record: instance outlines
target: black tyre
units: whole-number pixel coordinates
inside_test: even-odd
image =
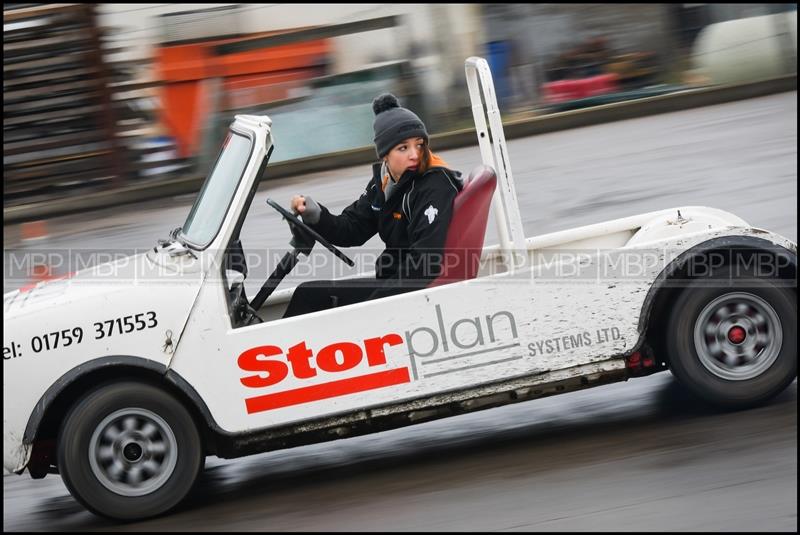
[[[695,394],[718,406],[735,409],[757,406],[775,396],[789,385],[797,376],[797,311],[795,291],[778,280],[770,279],[757,280],[751,275],[738,273],[727,267],[716,272],[713,280],[703,279],[692,281],[681,293],[673,307],[667,328],[666,346],[671,370],[680,382]]]
[[[73,406],[62,425],[58,440],[58,465],[61,476],[70,493],[91,512],[117,520],[142,519],[163,513],[178,504],[188,493],[196,480],[204,459],[204,452],[196,425],[185,407],[168,393],[151,385],[135,382],[126,382],[105,385],[89,393]]]

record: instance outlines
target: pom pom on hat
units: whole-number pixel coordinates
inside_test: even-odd
[[[399,108],[400,106],[398,99],[393,94],[389,93],[385,93],[380,95],[373,100],[372,106],[374,114],[377,115],[387,110],[394,108]]]

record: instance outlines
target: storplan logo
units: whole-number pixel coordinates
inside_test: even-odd
[[[404,341],[398,334],[390,333],[381,337],[365,339],[361,344],[350,342],[340,342],[328,345],[319,350],[315,356],[303,341],[289,348],[285,355],[280,347],[271,345],[259,346],[245,351],[238,357],[238,364],[241,370],[260,373],[243,377],[239,380],[245,387],[264,388],[279,385],[291,374],[298,380],[310,379],[320,375],[332,377],[360,366],[365,356],[367,367],[372,369],[386,366],[385,346],[401,345]],[[357,376],[258,396],[245,399],[246,409],[249,414],[410,382],[409,368],[405,367],[369,373]]]
[[[395,332],[365,339],[360,342],[345,341],[329,344],[314,352],[304,340],[286,349],[273,345],[261,345],[246,350],[239,355],[237,363],[241,370],[253,373],[239,378],[244,387],[256,389],[274,389],[275,391],[245,399],[246,411],[250,414],[402,384],[421,379],[519,359],[522,355],[497,361],[487,360],[484,355],[491,352],[503,351],[519,345],[515,319],[510,312],[503,311],[481,317],[463,318],[452,323],[446,322],[440,306],[436,305],[436,328],[421,327],[405,332],[405,337]],[[394,346],[403,346],[408,361],[401,366],[387,361],[386,349]],[[285,383],[301,384],[307,380],[315,384],[286,389]],[[453,355],[452,351],[470,350]],[[434,365],[436,369],[426,369],[426,365]],[[419,343],[424,340],[421,344],[428,347],[423,351]],[[515,341],[509,344],[509,336]]]

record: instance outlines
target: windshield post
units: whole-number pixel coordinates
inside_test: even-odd
[[[232,128],[223,143],[222,148],[211,172],[207,178],[182,228],[177,237],[188,246],[194,249],[201,250],[209,246],[219,232],[254,150],[254,136],[245,131],[241,132]]]

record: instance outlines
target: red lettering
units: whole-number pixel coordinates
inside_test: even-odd
[[[264,372],[268,375],[265,377],[261,374],[244,377],[240,379],[241,383],[245,386],[253,388],[261,388],[271,386],[280,382],[288,376],[288,366],[283,362],[279,360],[269,360],[265,358],[283,354],[282,351],[278,346],[260,346],[248,350],[242,353],[238,359],[238,365],[243,371]]]
[[[370,366],[375,366],[382,365],[387,363],[384,347],[387,344],[391,346],[404,343],[402,337],[397,334],[389,334],[379,338],[366,339],[364,343],[367,355],[367,361]]]
[[[310,378],[316,376],[317,374],[316,370],[310,365],[309,360],[313,354],[311,350],[306,347],[305,342],[302,342],[291,347],[290,348],[287,354],[287,358],[291,364],[293,373],[297,378],[302,379]]]
[[[362,356],[362,351],[359,345],[349,342],[341,342],[343,343],[334,344],[327,346],[320,350],[317,356],[317,365],[323,370],[329,372],[339,372],[348,370],[353,368],[361,362]],[[337,351],[342,353],[342,363],[337,363],[336,356]]]
[[[238,357],[238,365],[244,371],[258,373],[240,378],[240,382],[245,386],[251,388],[263,388],[273,386],[285,380],[290,372],[298,379],[309,379],[318,376],[318,369],[330,373],[344,372],[359,367],[366,353],[368,367],[378,367],[387,365],[386,346],[402,345],[405,341],[399,334],[391,333],[380,337],[365,339],[362,345],[352,342],[335,343],[322,348],[315,356],[313,351],[308,348],[305,341],[296,344],[290,347],[284,357],[282,348],[272,345],[258,346],[245,351]],[[311,397],[319,395],[313,389],[335,384],[342,388],[354,388],[353,392],[377,387],[381,380],[373,386],[366,386],[372,382],[365,383],[355,378],[332,381],[318,385],[307,391],[304,387],[291,391],[297,393],[314,392]],[[408,368],[401,368],[385,377],[392,377],[392,381],[408,382],[402,374],[408,374]],[[360,376],[373,378],[384,377],[383,371]]]

